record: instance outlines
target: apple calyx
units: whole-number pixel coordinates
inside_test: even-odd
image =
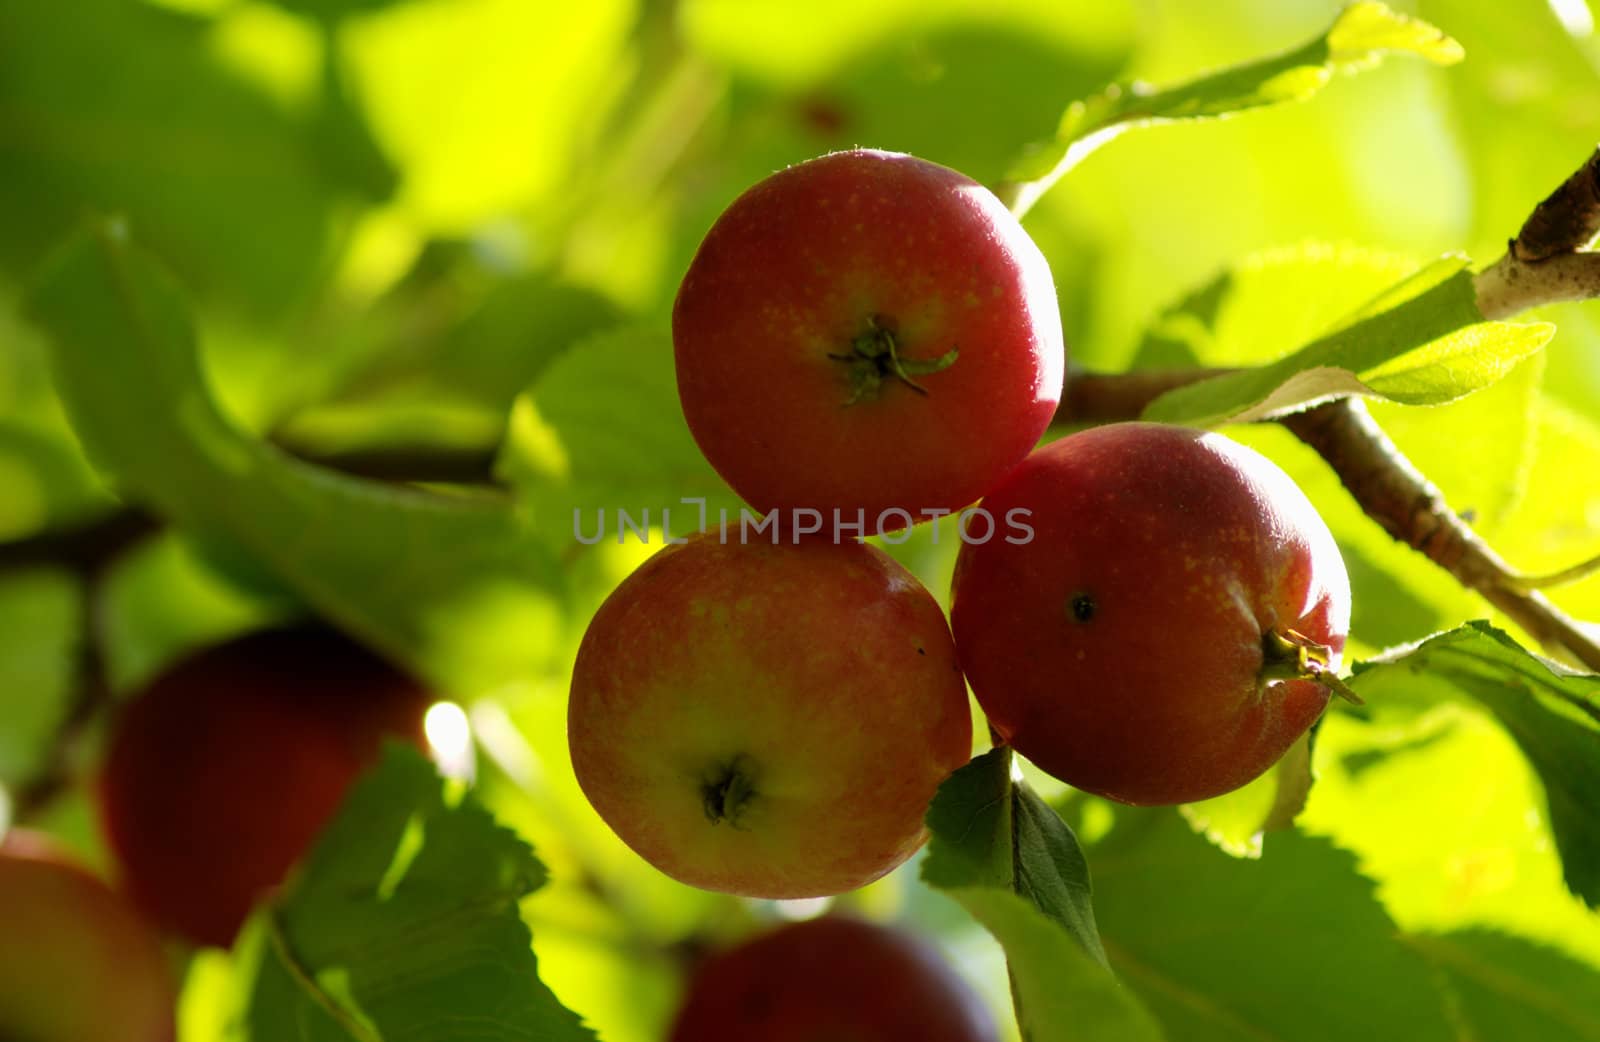
[[[753,778],[752,765],[748,757],[740,754],[725,762],[715,765],[701,785],[703,807],[707,820],[714,826],[726,821],[733,829],[741,829],[740,818],[744,809],[756,795]]]
[[[959,358],[959,348],[953,348],[934,359],[911,359],[900,357],[892,320],[877,314],[868,317],[866,330],[852,339],[849,352],[827,354],[829,359],[848,365],[851,392],[844,405],[849,406],[865,400],[874,400],[879,397],[883,383],[890,378],[897,380],[918,394],[926,396],[929,392],[914,380],[914,376],[936,373],[952,366]]]
[[[1312,680],[1324,686],[1332,693],[1356,705],[1364,705],[1364,700],[1343,682],[1330,666],[1333,655],[1332,649],[1293,629],[1276,630],[1268,629],[1262,636],[1263,665],[1259,675],[1261,688],[1275,681],[1302,679]]]

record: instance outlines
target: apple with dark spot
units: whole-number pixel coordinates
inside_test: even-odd
[[[1336,673],[1348,631],[1351,592],[1345,567],[1330,531],[1300,489],[1270,459],[1221,435],[1150,423],[1123,423],[1084,430],[1037,450],[983,502],[992,515],[1026,509],[1031,537],[1006,537],[962,546],[953,583],[953,627],[965,673],[994,730],[1037,767],[1079,788],[1133,804],[1168,804],[1205,799],[1235,789],[1266,771],[1316,721],[1339,684]]]

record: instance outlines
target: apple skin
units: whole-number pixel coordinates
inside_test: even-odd
[[[172,1042],[175,1036],[175,986],[155,929],[130,904],[45,835],[19,828],[10,830],[0,842],[0,1038],[34,1042]]]
[[[1084,430],[1036,451],[984,501],[989,512],[1030,508],[1033,539],[1020,546],[999,539],[962,546],[953,583],[953,626],[963,667],[992,727],[1039,768],[1081,789],[1133,804],[1168,804],[1205,799],[1237,788],[1269,768],[1321,714],[1330,696],[1326,686],[1308,679],[1264,680],[1266,634],[1295,631],[1326,649],[1329,668],[1337,668],[1348,630],[1351,593],[1342,557],[1324,522],[1292,480],[1267,458],[1220,435],[1155,424],[1125,423]]]
[[[828,916],[782,926],[712,956],[696,970],[667,1042],[999,1042],[994,1019],[978,997],[929,944],[906,932],[845,917]]]
[[[1034,446],[1056,411],[1066,358],[1052,275],[1041,252],[997,198],[961,173],[903,154],[857,149],[826,155],[772,174],[736,199],[708,231],[681,284],[672,318],[679,395],[687,422],[706,458],[733,489],[758,510],[839,510],[848,522],[864,511],[868,534],[905,527],[905,518],[892,515],[879,525],[881,512],[896,507],[923,521],[922,510],[955,510],[975,502]],[[900,359],[924,361],[959,351],[949,368],[911,377],[926,394],[893,377],[884,377],[875,394],[852,403],[851,365],[828,356],[851,353],[853,341],[875,327],[892,330]]]
[[[947,623],[935,599],[905,569],[874,547],[855,542],[723,543],[712,534],[662,549],[624,581],[601,606],[585,633],[574,668],[568,717],[569,743],[576,777],[594,808],[627,845],[665,874],[699,888],[757,897],[795,898],[839,894],[873,881],[906,860],[927,838],[922,817],[940,783],[971,755],[971,714]]]
[[[120,867],[120,882],[146,914],[164,928],[202,945],[229,946],[253,905],[279,884],[333,815],[351,783],[377,760],[385,735],[423,745],[422,720],[431,699],[419,682],[333,629],[309,624],[259,631],[195,652],[161,673],[119,712],[95,789],[101,825]]]

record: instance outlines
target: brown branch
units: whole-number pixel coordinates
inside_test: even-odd
[[[1600,232],[1600,149],[1596,149],[1584,164],[1548,197],[1538,204],[1508,248],[1508,252],[1523,262],[1535,262],[1559,255],[1583,250]]]
[[[1168,391],[1231,371],[1227,369],[1181,369],[1177,370],[1143,370],[1112,375],[1083,372],[1070,374],[1065,386],[1060,410],[1055,426],[1078,426],[1127,420],[1139,417],[1152,401]]]
[[[1549,651],[1568,655],[1591,671],[1600,672],[1600,641],[1536,591],[1526,590],[1516,572],[1448,506],[1441,492],[1416,469],[1371,417],[1361,399],[1345,399],[1282,418],[1279,422],[1322,456],[1363,510],[1395,539],[1415,549],[1490,602]]]
[[[34,567],[63,567],[85,575],[96,573],[132,545],[159,528],[159,521],[139,510],[123,507],[87,522],[0,544],[0,571],[14,571]]]
[[[1278,421],[1322,456],[1365,512],[1395,539],[1418,551],[1496,607],[1549,651],[1600,673],[1600,628],[1590,628],[1566,615],[1535,589],[1541,582],[1518,574],[1449,507],[1441,492],[1407,458],[1375,422],[1360,399],[1346,398],[1283,417]],[[1600,231],[1600,153],[1597,149],[1574,175],[1536,208],[1503,258],[1474,278],[1478,308],[1486,319],[1503,319],[1544,304],[1600,297],[1600,253],[1582,250]],[[1164,392],[1224,372],[1202,369],[1117,375],[1073,374],[1064,391],[1062,425],[1135,419]],[[1591,561],[1567,571],[1587,574]]]
[[[1277,419],[1280,423],[1321,455],[1365,513],[1394,538],[1421,553],[1466,586],[1481,595],[1553,654],[1564,655],[1600,673],[1600,640],[1538,593],[1449,507],[1442,494],[1411,462],[1371,417],[1360,399],[1346,398]],[[1137,419],[1151,402],[1168,390],[1214,376],[1225,370],[1198,369],[1107,374],[1075,373],[1067,383],[1061,427]]]
[[[1488,319],[1501,319],[1544,304],[1600,297],[1600,254],[1585,250],[1600,232],[1600,149],[1596,150],[1566,181],[1538,205],[1508,246],[1506,255],[1476,277],[1478,310]]]

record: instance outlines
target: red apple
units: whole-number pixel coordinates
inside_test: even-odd
[[[836,894],[868,883],[902,863],[925,841],[924,813],[940,782],[971,755],[969,704],[946,621],[936,601],[908,572],[879,550],[857,542],[721,543],[713,534],[662,549],[619,586],[600,608],[582,640],[573,675],[568,719],[571,756],[578,781],[598,813],[630,847],[663,872],[693,886],[751,896],[787,898]]]
[[[1324,711],[1330,689],[1316,677],[1336,670],[1348,631],[1350,596],[1347,574],[1333,537],[1305,495],[1269,459],[1220,435],[1155,424],[1128,423],[1084,430],[1035,452],[985,499],[984,507],[996,517],[1027,509],[1032,534],[962,546],[953,586],[953,628],[971,688],[996,731],[1040,768],[1079,788],[1138,805],[1202,800],[1236,788],[1268,769]]]
[[[682,282],[672,317],[678,387],[687,422],[709,462],[756,509],[840,511],[847,522],[864,512],[868,534],[926,519],[923,511],[954,511],[977,500],[1033,447],[1055,412],[1063,380],[1064,348],[1052,277],[1041,252],[997,198],[963,174],[907,155],[859,149],[827,155],[773,174],[736,199],[708,232]]]
[[[25,1042],[170,1042],[174,1037],[175,991],[165,956],[152,926],[126,901],[43,834],[13,828],[0,843],[0,1038]]]
[[[930,946],[908,933],[849,918],[831,916],[782,926],[712,957],[696,971],[669,1037],[670,1042],[994,1042],[999,1038],[992,1017],[974,992]]]
[[[103,828],[120,864],[122,884],[149,916],[168,929],[202,944],[228,946],[253,905],[283,879],[335,812],[351,782],[376,760],[386,734],[420,744],[428,694],[417,681],[335,630],[311,625],[253,633],[197,652],[162,673],[118,714],[96,790]]]

